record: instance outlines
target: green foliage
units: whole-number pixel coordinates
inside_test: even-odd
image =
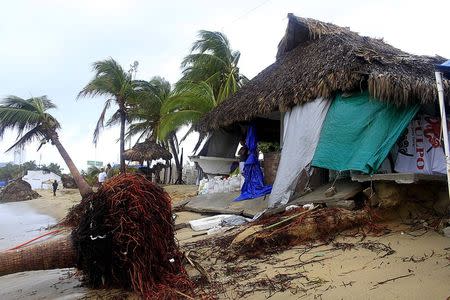
[[[35,161],[29,161],[19,165],[11,163],[6,164],[4,167],[0,168],[0,180],[2,181],[15,179],[23,176],[30,170],[38,170],[43,169],[38,167]]]
[[[279,143],[267,142],[259,142],[258,145],[258,149],[263,153],[275,152],[279,152],[281,150],[280,145]]]
[[[96,145],[98,141],[99,135],[105,124],[106,113],[114,102],[118,107],[118,109],[106,122],[106,126],[111,126],[121,122],[120,117],[120,113],[126,114],[126,110],[129,100],[134,97],[135,92],[133,88],[132,76],[130,72],[127,72],[112,58],[95,62],[93,65],[93,69],[95,74],[93,79],[79,92],[78,97],[104,97],[107,99],[104,104],[104,106],[96,125],[93,136],[93,141]]]
[[[16,96],[9,96],[4,98],[0,104],[0,139],[6,130],[16,130],[18,133],[17,141],[6,151],[9,151],[16,147],[22,147],[28,143],[38,140],[41,144],[38,149],[47,141],[50,139],[50,135],[56,132],[56,130],[60,128],[59,122],[51,115],[46,111],[57,107],[46,96],[34,97],[26,100]]]
[[[198,38],[194,43],[190,54],[185,57],[181,64],[183,75],[181,79],[176,85],[175,89],[167,101],[163,103],[161,110],[161,119],[160,126],[158,130],[158,138],[163,139],[173,132],[175,132],[181,127],[187,125],[191,125],[198,121],[202,116],[211,110],[224,100],[233,94],[247,81],[246,77],[240,74],[238,66],[240,55],[239,51],[233,51],[226,36],[222,33],[203,30],[199,32]],[[193,131],[192,125],[186,135],[182,140]]]
[[[62,169],[60,165],[55,163],[51,163],[48,165],[43,165],[38,169],[48,171],[60,176],[62,175]]]
[[[32,170],[37,170],[39,169],[35,161],[34,160],[32,161],[24,162],[21,166],[25,173],[27,172],[25,171]]]
[[[217,103],[212,87],[206,82],[195,83],[191,82],[184,82],[183,84],[179,84],[173,94],[167,101],[163,103],[161,110],[161,120],[158,135],[159,139],[165,139],[170,133],[175,131],[182,126],[192,124],[199,120],[203,115],[215,107]],[[189,134],[193,129],[188,129]]]
[[[240,55],[240,51],[233,51],[227,38],[223,33],[203,30],[198,32],[198,38],[193,45],[190,54],[186,56],[182,62],[183,74],[180,82],[188,81],[189,82],[207,82],[213,88],[215,97],[220,102],[236,92],[247,80],[245,76],[241,75],[238,66]]]
[[[6,181],[10,180],[15,179],[21,176],[22,172],[21,166],[10,163],[9,163],[4,166],[5,167],[0,168],[0,181]]]

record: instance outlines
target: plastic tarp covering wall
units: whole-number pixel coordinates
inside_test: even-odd
[[[294,107],[291,111],[286,113],[284,119],[284,141],[276,177],[269,200],[269,207],[274,207],[281,204],[286,204],[290,199],[293,194],[301,173],[311,162],[318,142],[322,126],[328,111],[331,101],[320,98],[310,102]]]
[[[323,126],[318,146],[312,162],[312,166],[325,168],[338,171],[355,170],[370,174],[375,173],[406,127],[418,111],[418,105],[399,108],[384,102],[370,98],[368,92],[358,93],[348,97],[338,96],[332,103]]]
[[[214,131],[208,139],[202,149],[197,155],[214,157],[231,158],[235,158],[236,152],[240,138],[240,132],[236,130],[231,130],[219,129]]]

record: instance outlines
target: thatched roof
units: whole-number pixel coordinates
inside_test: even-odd
[[[166,149],[154,141],[148,139],[141,143],[135,144],[132,148],[125,151],[124,156],[126,160],[143,162],[144,161],[149,161],[159,159],[169,160],[172,158],[172,154]]]
[[[434,65],[442,63],[445,58],[413,55],[402,51],[386,43],[382,40],[362,36],[345,28],[311,19],[302,18],[289,14],[286,33],[279,44],[276,62],[269,66],[256,76],[239,91],[205,116],[197,125],[197,130],[203,132],[232,124],[236,122],[250,120],[258,115],[263,115],[275,111],[285,111],[298,104],[313,100],[318,97],[331,98],[335,93],[367,89],[372,96],[383,101],[388,101],[399,106],[414,103],[428,103],[436,101],[437,95],[434,74]],[[447,82],[445,82],[447,96],[450,96]]]

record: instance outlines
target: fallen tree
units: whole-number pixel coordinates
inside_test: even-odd
[[[86,285],[93,287],[116,287],[137,292],[145,299],[176,299],[185,294],[193,295],[193,285],[189,279],[182,263],[182,255],[175,241],[170,198],[164,190],[141,176],[130,174],[122,174],[108,181],[95,193],[83,200],[77,211],[81,211],[78,224],[70,234],[58,239],[19,249],[0,253],[0,275],[35,270],[71,267],[76,267],[82,271]]]
[[[357,227],[370,222],[370,217],[367,210],[354,211],[338,208],[325,208],[306,211],[300,208],[280,215],[268,217],[261,220],[255,224],[248,227],[237,235],[231,244],[237,253],[249,256],[255,256],[270,252],[276,252],[304,242],[312,241],[320,239],[325,240],[335,236],[345,230]]]

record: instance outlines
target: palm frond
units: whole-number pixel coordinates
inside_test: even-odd
[[[4,152],[8,152],[17,147],[21,147],[37,139],[40,139],[45,138],[41,130],[40,126],[38,126],[33,128],[26,133],[18,139],[17,140],[12,146]]]
[[[182,110],[184,111],[179,111],[169,114],[162,116],[161,121],[159,128],[158,135],[159,139],[164,140],[168,135],[171,132],[177,131],[180,128],[185,125],[188,125],[197,122],[203,114],[201,112],[193,110]]]
[[[106,113],[111,104],[111,100],[107,100],[101,113],[96,125],[93,136],[93,142],[96,146],[98,141],[100,131],[104,128],[104,121]]]

